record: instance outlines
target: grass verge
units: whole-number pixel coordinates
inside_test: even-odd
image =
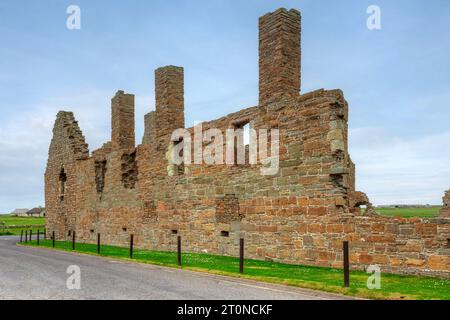
[[[6,225],[4,226],[19,225],[40,225],[44,226],[45,224],[45,218],[41,217],[19,217],[8,215],[0,215],[0,223],[2,222]]]
[[[13,235],[20,235],[21,230],[32,230],[34,234],[37,233],[38,229],[42,231],[45,226],[45,218],[33,217],[17,217],[9,215],[0,215],[0,236]]]
[[[429,218],[436,217],[440,214],[441,206],[431,206],[429,207],[407,208],[377,208],[375,209],[379,214],[392,217],[396,217],[399,216],[405,218]]]
[[[183,269],[242,278],[266,282],[319,290],[358,297],[376,299],[407,299],[430,300],[450,300],[450,279],[440,279],[425,277],[395,275],[391,274],[382,274],[381,290],[368,290],[366,283],[369,275],[361,271],[351,271],[351,288],[343,288],[343,270],[329,268],[293,265],[245,259],[245,275],[239,275],[239,259],[232,257],[190,253],[184,253],[182,257]],[[135,249],[133,256],[133,261],[177,268],[177,254],[173,252],[163,252]],[[130,261],[128,248],[102,245],[100,256],[111,257]],[[93,244],[85,244],[77,243],[75,252],[93,255],[97,255],[97,246]],[[56,241],[56,250],[72,251],[72,242]],[[41,241],[40,246],[48,248],[52,248],[51,240]],[[32,246],[37,246],[36,240],[26,244]]]

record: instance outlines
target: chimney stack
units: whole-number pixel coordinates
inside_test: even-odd
[[[259,105],[264,106],[277,101],[285,97],[294,97],[300,93],[301,71],[301,15],[299,11],[292,9],[289,11],[283,8],[260,17],[259,22]]]
[[[135,147],[135,99],[134,95],[124,93],[124,91],[118,91],[112,99],[112,149],[114,150],[131,149]]]
[[[184,71],[183,67],[169,66],[158,68],[155,72],[155,92],[156,98],[155,129],[155,136],[157,147],[161,150],[167,150],[170,137],[175,129],[185,128],[184,113]]]

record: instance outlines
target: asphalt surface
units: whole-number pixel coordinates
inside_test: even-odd
[[[349,299],[342,296],[302,289],[219,276],[143,264],[133,263],[99,257],[83,255],[38,248],[31,248],[16,245],[18,237],[0,237],[0,299],[59,299],[108,299],[185,300],[309,300]],[[66,283],[71,274],[67,274],[67,269],[72,265],[79,266],[81,273],[81,288],[69,290]]]

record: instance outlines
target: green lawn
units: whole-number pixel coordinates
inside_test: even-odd
[[[20,235],[21,229],[26,230],[32,229],[35,234],[39,228],[35,226],[39,226],[40,230],[42,231],[45,225],[45,218],[27,217],[15,217],[8,215],[0,215],[0,235]],[[29,228],[26,226],[34,226],[33,228]],[[6,226],[6,228],[1,228],[2,225]],[[12,228],[12,226],[16,226],[19,228]]]
[[[433,217],[438,216],[440,211],[442,207],[440,206],[429,206],[431,207],[415,208],[376,208],[375,210],[382,215],[394,217],[399,216],[406,218],[420,217],[421,218],[429,218]]]
[[[450,300],[450,279],[445,280],[433,278],[382,274],[382,290],[368,290],[366,284],[368,275],[361,271],[351,271],[351,287],[347,289],[342,287],[343,281],[343,270],[327,268],[292,265],[252,260],[245,260],[245,275],[239,275],[239,259],[231,257],[187,253],[182,255],[183,269],[186,269],[243,278],[320,290],[354,296],[378,299],[437,299]],[[133,259],[140,262],[171,267],[177,267],[177,257],[175,252],[161,252],[142,250],[135,250]],[[129,252],[128,248],[108,246],[102,246],[100,255],[122,259],[129,259]],[[97,256],[97,246],[92,244],[76,244],[76,251]],[[71,251],[72,246],[71,242],[58,242],[56,244],[56,249]],[[51,249],[52,244],[50,240],[45,241],[41,240],[40,245]],[[37,246],[36,240],[27,245]]]

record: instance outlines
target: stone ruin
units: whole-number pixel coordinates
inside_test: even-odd
[[[58,240],[70,240],[71,231],[76,231],[77,241],[95,244],[99,232],[105,244],[127,246],[132,233],[139,249],[176,251],[177,235],[182,237],[184,251],[238,256],[240,238],[245,238],[247,258],[315,266],[342,267],[342,242],[350,241],[350,256],[352,268],[363,269],[372,264],[378,264],[383,272],[450,277],[450,220],[447,216],[434,219],[407,219],[376,216],[366,194],[355,191],[355,167],[348,152],[348,127],[349,107],[341,90],[320,90],[300,94],[301,28],[300,11],[280,9],[259,18],[259,105],[202,124],[203,129],[216,128],[222,131],[248,124],[252,128],[279,129],[279,172],[272,176],[260,175],[260,165],[219,165],[193,164],[178,166],[168,163],[166,154],[174,143],[170,137],[175,129],[184,128],[184,69],[172,65],[155,70],[156,110],[145,116],[145,133],[141,144],[135,147],[135,96],[119,90],[111,100],[112,122],[111,140],[91,154],[73,113],[61,111],[57,114],[45,177],[45,191],[47,214],[46,229],[49,235],[54,231]],[[367,206],[366,214],[361,214],[360,206]],[[202,147],[208,143],[200,140]]]
[[[441,217],[446,218],[450,218],[450,189],[448,190],[447,190],[443,198],[443,207],[440,212]]]

